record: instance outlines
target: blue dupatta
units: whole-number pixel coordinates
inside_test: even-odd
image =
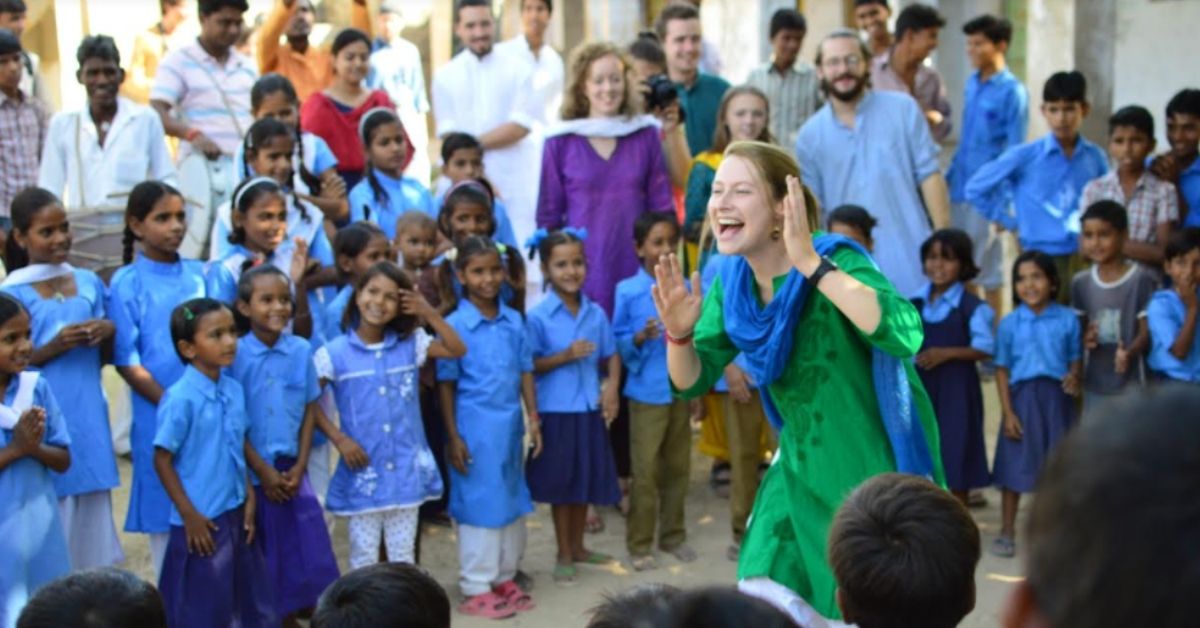
[[[748,286],[755,284],[752,271],[743,257],[728,259],[720,271],[724,291],[722,303],[726,334],[745,357],[748,368],[764,393],[761,397],[766,415],[777,431],[783,427],[782,417],[767,387],[780,378],[789,361],[794,344],[795,332],[811,286],[795,268],[791,269],[770,303],[762,307]],[[883,424],[891,445],[898,471],[932,478],[933,463],[912,395],[903,361],[873,346],[872,351],[872,376]],[[848,247],[871,259],[870,254],[856,242],[840,235],[822,234],[814,236],[814,246],[819,255],[828,256],[840,247]]]

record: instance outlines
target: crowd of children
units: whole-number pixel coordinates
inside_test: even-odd
[[[691,411],[670,387],[663,329],[651,297],[657,262],[680,247],[683,230],[673,213],[643,212],[625,237],[641,266],[616,284],[613,316],[585,294],[587,232],[567,226],[518,243],[503,201],[483,171],[483,139],[452,132],[441,142],[444,182],[432,191],[406,173],[414,146],[394,108],[362,106],[354,136],[362,153],[349,160],[300,127],[301,104],[289,79],[268,73],[251,90],[253,117],[237,151],[237,186],[211,226],[208,265],[179,255],[189,227],[184,195],[167,183],[147,180],[130,191],[124,217],[123,265],[109,279],[66,263],[72,251],[70,215],[53,192],[29,186],[12,198],[0,301],[0,548],[11,562],[0,575],[0,628],[10,626],[30,595],[57,576],[123,561],[110,492],[120,484],[100,368],[113,364],[132,392],[132,485],[124,530],[147,535],[166,617],[172,626],[295,624],[339,576],[326,516],[344,522],[352,567],[419,560],[421,506],[431,503],[456,523],[463,614],[505,618],[536,607],[521,565],[533,503],[549,504],[557,543],[553,580],[566,585],[579,578],[578,566],[608,565],[616,559],[585,546],[588,508],[623,501],[610,423],[628,415],[631,476],[626,546],[634,570],[657,568],[655,549],[690,563],[685,510],[691,459]],[[914,361],[937,412],[947,487],[963,506],[974,489],[996,484],[1002,492],[1002,526],[990,549],[1004,558],[1016,555],[1016,515],[1020,497],[1033,490],[1048,457],[1077,422],[1122,397],[1166,380],[1200,383],[1200,210],[1176,184],[1197,159],[1200,90],[1182,90],[1166,107],[1170,152],[1156,157],[1153,114],[1140,106],[1123,107],[1109,119],[1108,155],[1079,133],[1089,108],[1083,74],[1061,71],[1045,81],[1041,110],[1051,131],[1041,138],[955,162],[955,199],[993,226],[937,230],[919,248],[927,285],[912,297],[924,324],[924,344]],[[737,559],[769,433],[756,383],[735,360],[709,398],[729,439],[731,559]],[[996,262],[978,254],[1002,231],[1014,232],[1022,251],[1011,268],[1012,308],[988,298]],[[725,141],[769,138],[767,97],[755,88],[733,89],[720,110],[753,109],[753,124],[720,132]],[[845,204],[826,213],[826,228],[873,249],[871,208]],[[983,387],[993,371],[1003,416],[990,470],[985,443]],[[867,485],[849,499],[833,536],[855,534],[856,504],[883,500]],[[526,311],[526,264],[518,244],[528,247],[547,288]],[[873,622],[864,599],[850,588],[840,600],[847,617]],[[707,286],[724,261],[714,250],[696,259]],[[967,511],[909,485],[910,494],[958,517]],[[0,70],[20,53],[18,41],[0,31]],[[971,552],[970,530],[961,525],[945,533]],[[839,580],[859,569],[830,551]],[[1002,38],[989,23],[967,28],[970,36]],[[11,95],[20,72],[3,71],[0,88]],[[687,219],[703,223],[703,188]],[[974,97],[1024,107],[976,88]],[[985,153],[980,137],[963,137],[963,146]],[[350,36],[341,48],[369,43]],[[964,134],[991,132],[974,124]]]

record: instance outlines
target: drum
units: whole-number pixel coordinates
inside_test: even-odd
[[[73,241],[68,260],[72,265],[94,271],[107,283],[113,272],[123,264],[123,238],[125,226],[125,205],[129,192],[110,195],[104,205],[87,208],[66,208],[71,224]]]
[[[190,154],[178,164],[179,188],[184,198],[188,213],[188,227],[179,253],[185,258],[205,259],[209,249],[209,240],[218,207],[230,200],[235,186],[235,178],[232,157],[225,155],[211,161],[201,153],[196,152]]]

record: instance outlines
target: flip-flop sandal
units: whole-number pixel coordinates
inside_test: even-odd
[[[630,563],[634,570],[640,572],[652,570],[658,568],[658,563],[655,557],[651,554],[645,554],[647,555],[633,556],[631,558]]]
[[[574,584],[577,576],[577,568],[573,565],[556,564],[552,576],[554,582],[565,585]]]
[[[599,552],[589,551],[588,555],[583,559],[577,559],[573,562],[577,564],[594,565],[606,565],[616,561],[613,556]]]
[[[534,609],[536,605],[529,594],[522,590],[514,581],[510,580],[493,587],[493,592],[504,599],[510,607],[518,612],[524,612]]]
[[[527,593],[533,592],[535,586],[535,582],[532,576],[529,575],[521,570],[518,570],[514,576],[513,580],[521,589]]]
[[[993,555],[1004,558],[1011,558],[1015,556],[1016,552],[1015,540],[1005,537],[998,537],[993,542],[991,546],[990,551]]]
[[[463,614],[493,619],[505,619],[515,615],[516,611],[505,599],[494,592],[489,592],[467,598],[458,607],[458,611]]]

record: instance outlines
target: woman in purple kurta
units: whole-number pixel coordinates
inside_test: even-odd
[[[588,268],[583,292],[612,316],[616,283],[636,273],[639,266],[633,239],[633,223],[645,211],[672,211],[671,185],[663,153],[657,119],[649,115],[633,116],[628,68],[618,50],[610,44],[592,44],[579,48],[571,65],[572,79],[564,97],[563,123],[548,132],[544,147],[537,217],[538,227],[551,230],[567,226],[586,228],[588,235],[584,245]]]

